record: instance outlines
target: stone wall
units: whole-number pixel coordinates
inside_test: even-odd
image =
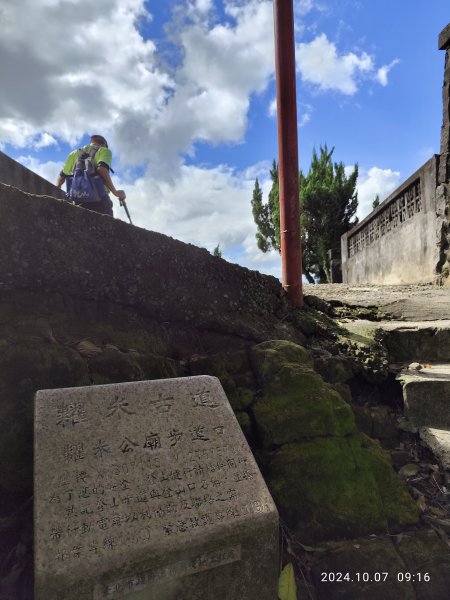
[[[52,197],[31,195],[0,183],[0,291],[21,290],[32,292],[58,293],[70,298],[95,302],[106,302],[128,307],[171,327],[183,327],[195,325],[197,329],[254,341],[262,341],[271,337],[286,337],[301,342],[296,331],[285,321],[279,322],[290,310],[280,283],[276,278],[260,274],[213,256],[207,250],[175,240],[165,235],[135,227],[119,220],[77,207]]]
[[[439,156],[435,155],[398,188],[369,215],[354,228],[342,237],[342,266],[344,283],[359,284],[388,284],[426,282],[434,281],[436,270],[441,259],[441,243],[445,221],[445,206],[438,205],[435,193],[440,162]]]
[[[65,198],[64,192],[48,181],[35,173],[18,162],[14,160],[2,152],[0,152],[0,182],[11,185],[27,192],[42,195],[50,195],[59,198]],[[58,174],[55,173],[55,180]]]
[[[9,492],[13,506],[31,494],[32,414],[33,395],[36,390],[170,377],[186,374],[185,366],[192,357],[227,351],[237,351],[272,338],[288,339],[302,344],[316,328],[306,308],[303,312],[289,306],[279,281],[212,256],[208,251],[100,214],[85,210],[53,197],[32,195],[0,182],[0,423],[4,431],[0,443],[0,506]]]
[[[449,203],[450,171],[450,24],[440,33],[438,44],[439,49],[446,51],[444,77],[442,94],[443,104],[443,117],[441,133],[441,139],[440,156],[441,156],[436,193],[436,200],[439,205],[447,207]],[[448,210],[442,238],[442,265],[440,265],[439,272],[440,279],[446,286],[450,284],[450,236],[448,220]]]

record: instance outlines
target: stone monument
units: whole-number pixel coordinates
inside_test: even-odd
[[[271,497],[218,379],[209,375],[174,379],[39,391],[35,401],[35,587],[37,600],[275,600],[278,566],[278,515]]]

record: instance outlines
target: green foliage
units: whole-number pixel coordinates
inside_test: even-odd
[[[213,256],[214,256],[221,258],[222,256],[222,252],[220,248],[220,244],[219,244],[214,248],[213,252]]]
[[[357,223],[356,212],[358,204],[356,185],[358,174],[358,165],[355,165],[353,172],[347,177],[343,163],[332,163],[333,148],[329,151],[326,145],[320,148],[320,155],[314,150],[309,172],[305,175],[300,171],[300,186],[301,222],[303,261],[303,272],[310,282],[314,282],[314,276],[320,283],[329,280],[329,260],[328,251],[331,250],[335,258],[340,257],[340,237]],[[279,194],[277,165],[274,160],[270,174],[273,181],[267,204],[263,202],[262,192],[257,179],[253,193],[252,206],[254,220],[258,229],[256,236],[258,246],[264,253],[273,248],[280,252]]]
[[[270,172],[272,180],[272,188],[269,194],[268,202],[266,205],[263,201],[262,189],[260,188],[258,179],[255,180],[255,186],[253,191],[252,206],[253,217],[258,229],[256,237],[258,248],[264,252],[266,252],[272,249],[280,250],[280,235],[279,228],[275,228],[273,224],[279,221],[279,202],[278,179],[278,169],[275,161],[273,161],[273,166]]]
[[[373,209],[374,209],[379,206],[380,202],[380,199],[378,193],[372,203],[372,205]]]
[[[294,570],[292,563],[288,563],[283,569],[281,573],[279,578],[278,589],[278,596],[279,600],[297,600],[297,589]]]

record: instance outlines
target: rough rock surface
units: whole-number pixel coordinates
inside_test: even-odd
[[[378,285],[368,285],[328,284],[306,285],[303,289],[307,299],[308,295],[314,295],[321,300],[329,303],[333,308],[336,317],[341,311],[342,307],[352,307],[354,316],[356,310],[360,309],[359,318],[371,317],[381,319],[383,315],[393,319],[408,321],[432,321],[450,314],[450,289],[430,284]]]

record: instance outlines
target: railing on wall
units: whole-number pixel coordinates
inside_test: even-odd
[[[423,210],[421,180],[419,176],[409,186],[404,189],[384,206],[380,206],[380,210],[374,214],[372,218],[352,235],[350,231],[347,241],[348,245],[348,256],[351,257],[372,244],[388,233],[400,227],[416,214]]]

